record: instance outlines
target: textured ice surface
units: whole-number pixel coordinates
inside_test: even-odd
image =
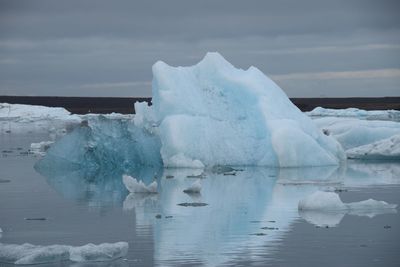
[[[375,210],[390,209],[394,209],[398,206],[394,204],[389,204],[383,201],[379,201],[370,199],[364,201],[348,203],[343,203],[339,197],[339,195],[333,192],[316,191],[312,194],[299,201],[298,208],[300,210],[326,211],[339,211],[346,210],[351,212]]]
[[[368,144],[391,137],[391,136],[400,134],[400,122],[371,120],[366,120],[355,118],[346,118],[325,117],[319,118],[313,120],[319,128],[323,130],[336,139],[343,147],[346,150],[356,147]]]
[[[123,257],[127,254],[128,250],[128,242],[118,242],[116,243],[105,243],[97,245],[93,244],[88,244],[83,246],[77,247],[70,247],[69,254],[70,252],[70,260],[76,262],[99,261],[109,261],[117,259]]]
[[[30,151],[35,154],[39,155],[44,156],[46,152],[49,148],[54,142],[55,141],[41,141],[43,142],[36,143],[32,143],[30,147]]]
[[[137,127],[128,121],[115,119],[108,119],[102,116],[99,116],[84,123],[52,145],[48,150],[45,157],[34,166],[42,173],[48,173],[50,169],[60,172],[63,170],[75,171],[84,169],[88,176],[94,177],[100,172],[106,172],[119,170],[121,174],[126,173],[138,173],[143,166],[158,168],[162,166],[160,154],[160,145],[159,138],[151,134],[147,130]]]
[[[350,158],[360,159],[383,160],[400,160],[400,133],[399,135],[395,135],[389,138],[385,139],[369,144],[353,148],[346,151],[347,156]]]
[[[362,119],[375,120],[385,120],[400,121],[400,111],[396,110],[373,110],[369,111],[355,108],[339,109],[332,109],[317,107],[311,111],[306,113],[307,115],[315,117],[354,117]]]
[[[110,261],[125,256],[128,250],[128,242],[118,242],[116,243],[105,243],[97,245],[91,244],[76,247],[63,245],[59,245],[39,246],[26,243],[21,245],[11,244],[4,244],[0,243],[0,262],[13,263],[17,265],[21,265],[45,263],[53,263],[68,260],[77,262],[96,261]]]
[[[154,181],[148,185],[146,185],[142,182],[144,181],[139,181],[136,179],[128,175],[123,175],[122,177],[124,185],[125,185],[129,192],[134,193],[157,193],[157,183],[158,182]]]
[[[136,125],[157,126],[161,142],[161,153],[164,165],[168,167],[200,167],[218,165],[255,165],[288,167],[301,166],[336,165],[343,159],[342,148],[330,137],[326,136],[314,125],[312,121],[295,107],[281,89],[271,80],[255,67],[251,67],[247,70],[237,69],[217,53],[208,53],[202,61],[192,67],[172,67],[160,61],[153,65],[153,105],[150,109],[141,104],[135,106],[137,113]]]
[[[55,107],[49,107],[32,105],[12,104],[4,103],[0,103],[0,120],[4,120],[18,122],[25,122],[23,123],[31,122],[47,120],[54,120],[71,121],[80,122],[81,120],[78,115],[72,115],[70,112],[63,108]]]

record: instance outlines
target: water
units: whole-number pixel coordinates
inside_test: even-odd
[[[344,167],[301,168],[291,169],[245,168],[230,174],[205,172],[200,195],[188,195],[181,192],[195,181],[192,177],[201,174],[193,170],[166,169],[158,180],[160,193],[156,195],[129,195],[122,185],[119,177],[109,174],[98,181],[86,181],[79,172],[66,175],[47,174],[42,176],[33,167],[38,157],[27,152],[31,143],[50,139],[47,131],[18,132],[5,133],[3,128],[0,137],[0,226],[3,230],[0,242],[10,244],[30,243],[40,245],[60,244],[77,245],[92,243],[127,241],[130,247],[126,258],[101,265],[106,266],[358,266],[400,266],[399,243],[400,213],[369,214],[370,217],[345,214],[298,213],[297,201],[318,189],[327,190],[341,189],[340,196],[344,202],[358,201],[372,198],[400,205],[400,164],[393,162],[364,163],[351,161]],[[185,207],[176,204],[193,202],[209,204],[201,207]],[[65,262],[60,266],[100,266]],[[28,218],[45,218],[45,220],[25,220]]]

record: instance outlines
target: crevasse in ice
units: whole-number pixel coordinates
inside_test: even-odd
[[[99,120],[89,121],[89,126],[80,128],[54,145],[49,149],[46,157],[50,156],[65,160],[75,166],[83,166],[98,169],[103,165],[112,166],[124,165],[128,166],[151,165],[161,164],[167,167],[186,167],[197,168],[232,165],[272,166],[282,167],[336,165],[346,158],[339,143],[316,127],[311,119],[294,106],[282,90],[270,79],[254,66],[244,70],[235,68],[218,53],[208,53],[198,64],[190,67],[172,67],[160,61],[153,65],[153,105],[149,106],[145,103],[135,103],[136,115],[132,121],[120,126],[120,122],[105,122]]]

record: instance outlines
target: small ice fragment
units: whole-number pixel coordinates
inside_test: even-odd
[[[132,193],[157,193],[157,182],[155,181],[150,184],[147,187],[142,181],[138,181],[134,178],[128,175],[123,175],[123,182],[127,189]]]
[[[91,243],[83,246],[77,247],[70,247],[70,260],[75,262],[98,261],[111,261],[123,257],[127,254],[128,250],[128,242],[118,242],[116,243],[105,243],[97,245],[91,244]]]
[[[370,199],[358,202],[344,203],[342,202],[337,193],[331,192],[316,191],[314,193],[299,201],[298,208],[300,210],[328,211],[346,211],[353,214],[357,214],[361,211],[368,211],[388,209],[394,209],[398,206],[395,204],[388,204],[387,202]]]
[[[201,179],[197,180],[190,186],[184,190],[183,191],[184,193],[189,194],[199,194],[201,190],[202,186],[201,188],[201,181],[200,183]]]

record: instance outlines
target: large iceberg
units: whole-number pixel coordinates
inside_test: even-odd
[[[161,144],[161,155],[165,167],[200,167],[218,165],[248,165],[288,167],[301,166],[336,165],[344,158],[340,145],[332,138],[324,135],[307,116],[302,113],[276,84],[255,67],[251,67],[247,70],[237,69],[217,53],[209,53],[197,65],[189,67],[172,67],[160,61],[153,65],[153,107],[145,107],[141,104],[135,106],[139,119],[134,121],[139,125],[157,125]]]
[[[218,166],[236,166],[243,165],[284,167],[337,165],[346,158],[339,143],[333,138],[324,134],[309,117],[302,113],[276,84],[255,67],[251,67],[247,70],[237,69],[217,53],[209,53],[197,65],[189,67],[172,67],[160,61],[153,65],[153,93],[152,106],[142,103],[135,103],[136,114],[133,120],[122,126],[117,122],[104,123],[106,119],[89,119],[89,123],[53,145],[48,151],[47,156],[65,160],[75,166],[95,166],[95,170],[111,163],[114,169],[117,163],[127,166],[156,165],[160,162],[165,167],[181,167],[200,168]]]

